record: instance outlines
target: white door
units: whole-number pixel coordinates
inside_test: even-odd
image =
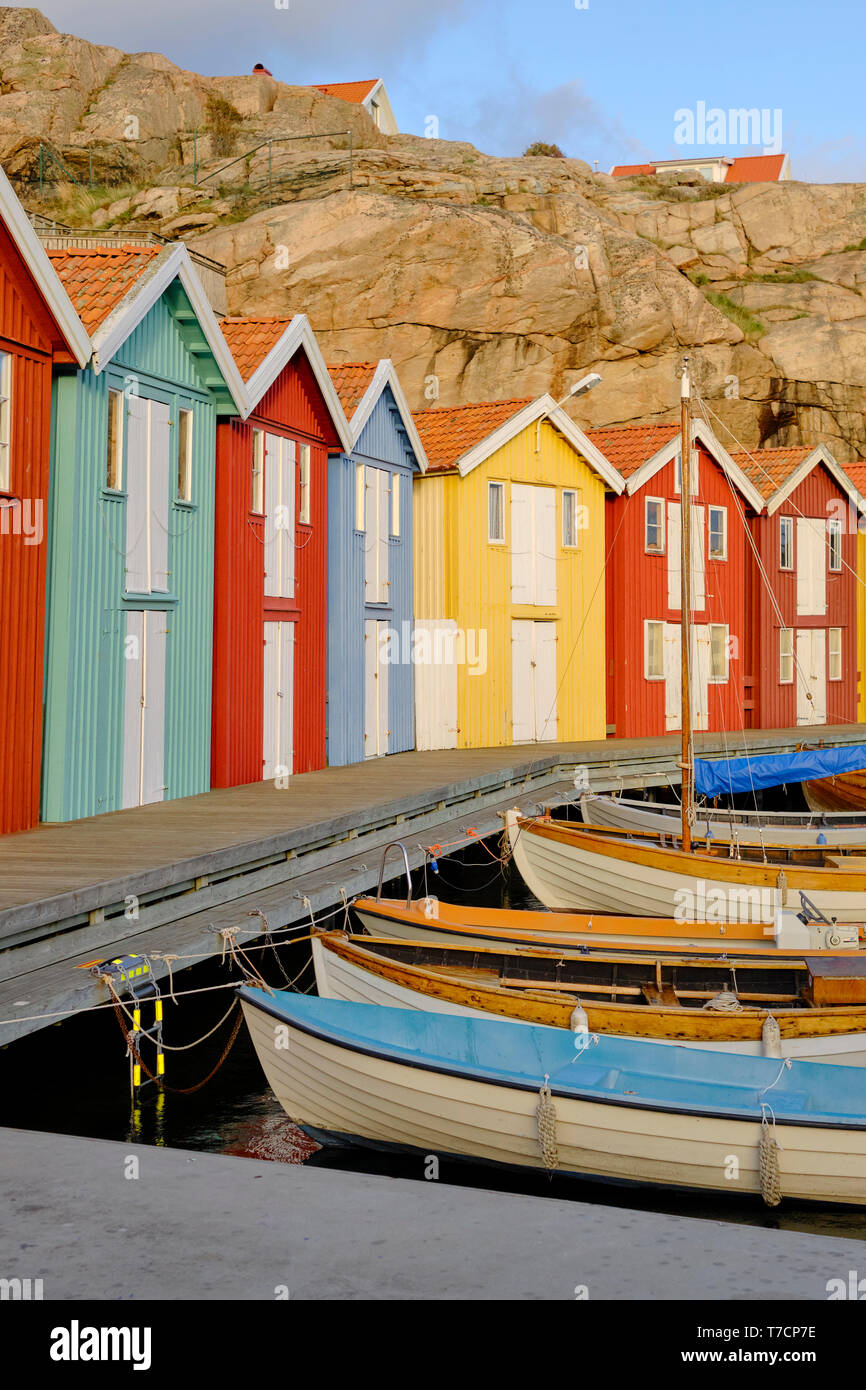
[[[705,507],[692,505],[690,541],[691,563],[690,573],[691,589],[691,609],[698,611],[704,610],[706,601],[705,582],[705,542],[704,537]],[[668,583],[668,607],[675,610],[681,609],[681,503],[669,503],[667,527]]]
[[[295,524],[295,445],[293,441],[268,433],[265,442],[265,469],[264,490],[265,506],[264,529],[264,563],[265,567],[264,590],[266,596],[290,598],[294,596]]]
[[[169,588],[168,536],[171,475],[169,405],[142,396],[130,395],[124,399],[127,413],[126,493],[125,591],[129,593],[167,592]]]
[[[382,469],[367,467],[365,471],[365,602],[370,603],[387,603],[389,599],[390,473]]]
[[[415,686],[416,707],[415,714],[416,747],[419,751],[440,748],[453,748],[457,746],[457,668],[456,651],[457,625],[455,620],[416,619],[414,625]]]
[[[707,730],[709,722],[709,683],[711,671],[711,647],[710,630],[708,625],[699,625],[692,628],[691,690],[692,694],[692,727],[696,730]]]
[[[691,711],[692,729],[707,730],[709,721],[709,686],[711,670],[711,642],[709,625],[701,624],[692,627],[690,676],[691,688]],[[669,732],[682,728],[682,696],[681,625],[667,622],[664,626],[663,666],[665,681],[665,727]]]
[[[557,735],[556,684],[556,661],[557,623],[521,619],[512,621],[512,738],[515,743],[555,740]]]
[[[511,539],[512,603],[548,607],[556,604],[557,574],[556,489],[532,485],[513,484],[511,490]]]
[[[145,612],[129,610],[126,615],[125,672],[122,790],[122,805],[126,808],[164,800],[165,697],[167,613],[149,610]]]
[[[796,525],[796,579],[797,611],[799,615],[823,616],[826,612],[827,534],[825,519],[798,517]]]
[[[826,724],[826,635],[824,629],[798,629],[797,635],[795,680],[797,689],[797,724]]]
[[[665,682],[665,727],[668,731],[680,729],[681,725],[682,691],[681,652],[681,629],[679,625],[665,622],[663,638],[663,666]]]
[[[294,648],[294,622],[264,622],[263,734],[263,781],[292,774],[293,769]]]
[[[384,646],[389,626],[386,621],[371,620],[365,623],[365,758],[387,755],[389,738],[388,717],[388,666],[384,658]]]

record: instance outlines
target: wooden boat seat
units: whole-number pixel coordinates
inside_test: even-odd
[[[858,1004],[866,1004],[866,960],[856,957],[833,957],[825,959],[820,957],[806,957],[805,962],[809,972],[808,997],[815,1006]]]
[[[851,872],[866,873],[866,855],[853,853],[844,856],[829,854],[824,857],[824,861],[827,866]]]

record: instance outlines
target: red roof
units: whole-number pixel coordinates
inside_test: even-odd
[[[165,248],[158,246],[124,246],[115,247],[47,249],[47,253],[86,329],[91,332],[100,326],[121,301],[152,262]]]
[[[654,175],[656,168],[656,164],[636,164],[634,165],[626,165],[614,166],[611,171],[611,175],[615,177],[621,177],[641,175]]]
[[[328,370],[347,419],[351,419],[370,385],[378,367],[378,362],[362,362],[356,363],[328,364]]]
[[[463,455],[533,401],[533,396],[452,407],[434,407],[412,414],[428,459],[428,473],[453,471]]]
[[[752,450],[751,454],[744,452],[731,453],[732,458],[766,500],[771,497],[814,450],[814,446],[805,445]]]
[[[247,382],[282,337],[292,320],[286,318],[264,317],[234,317],[221,320],[221,329],[243,379]]]
[[[680,426],[677,422],[604,427],[586,431],[587,437],[622,476],[628,478],[680,433]]]
[[[312,84],[315,88],[324,94],[357,104],[362,104],[365,99],[369,95],[380,79],[371,79],[373,80],[325,84]]]
[[[725,182],[752,182],[779,181],[786,154],[774,154],[758,156],[736,157],[727,171]]]
[[[866,496],[866,462],[862,461],[843,465],[844,471],[855,487],[862,496]]]

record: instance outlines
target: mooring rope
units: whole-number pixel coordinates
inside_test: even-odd
[[[549,1075],[545,1074],[543,1085],[540,1089],[536,1110],[536,1125],[543,1163],[551,1175],[558,1166],[557,1127],[557,1115],[549,1084]]]
[[[775,1115],[770,1105],[764,1102],[761,1107],[762,1113],[759,1158],[760,1181],[763,1200],[767,1206],[774,1207],[780,1204],[782,1196],[779,1156],[780,1147],[775,1137]],[[767,1110],[772,1118],[772,1130],[767,1121]]]

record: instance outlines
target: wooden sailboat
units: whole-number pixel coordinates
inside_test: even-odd
[[[862,926],[835,927],[789,909],[779,912],[769,924],[743,919],[730,922],[723,919],[690,921],[652,917],[466,907],[440,901],[432,896],[411,902],[360,896],[351,905],[365,931],[373,935],[403,940],[442,943],[480,943],[528,948],[623,952],[646,951],[663,954],[687,952],[695,956],[735,952],[739,956],[854,956],[866,946],[866,929]]]
[[[866,770],[840,774],[831,778],[816,779],[802,782],[802,788],[807,804],[813,812],[846,812],[861,816],[866,815]]]
[[[681,802],[679,835],[674,839],[663,832],[619,830],[550,819],[531,819],[508,813],[509,838],[514,861],[531,890],[547,907],[569,911],[594,910],[697,920],[705,916],[708,898],[723,921],[741,921],[744,909],[767,922],[804,892],[829,922],[855,923],[866,917],[866,851],[859,856],[851,846],[736,845],[723,845],[711,839],[698,840],[694,830],[694,767],[691,709],[691,470],[690,381],[687,357],[681,376],[681,485],[683,497],[681,535]]]
[[[861,1069],[771,1058],[724,1055],[711,1051],[587,1034],[576,1037],[565,1029],[376,1006],[242,987],[239,992],[246,1021],[266,1078],[288,1116],[316,1138],[336,1138],[377,1146],[632,1183],[742,1195],[761,1193],[773,1204],[780,1198],[866,1205],[866,1121]],[[737,1157],[738,1181],[730,1182],[731,1155]]]
[[[590,1031],[735,1052],[744,1055],[770,1055],[866,1066],[866,959],[837,963],[823,960],[671,956],[663,959],[653,953],[621,955],[506,950],[491,946],[441,945],[352,936],[338,930],[314,934],[312,944],[317,990],[321,997],[470,1016],[496,1015],[525,1023],[574,1028],[576,1009],[584,1009],[583,1022]],[[771,1014],[781,1035],[764,1026]]]
[[[817,805],[809,812],[779,812],[716,808],[705,806],[695,811],[695,830],[701,837],[725,844],[760,846],[806,847],[829,844],[866,849],[866,778],[864,778],[863,810],[831,813],[828,808]],[[582,819],[588,824],[626,830],[655,832],[669,836],[677,833],[681,812],[679,805],[645,801],[618,795],[590,794],[582,795],[579,802]],[[807,798],[809,783],[803,783]]]

